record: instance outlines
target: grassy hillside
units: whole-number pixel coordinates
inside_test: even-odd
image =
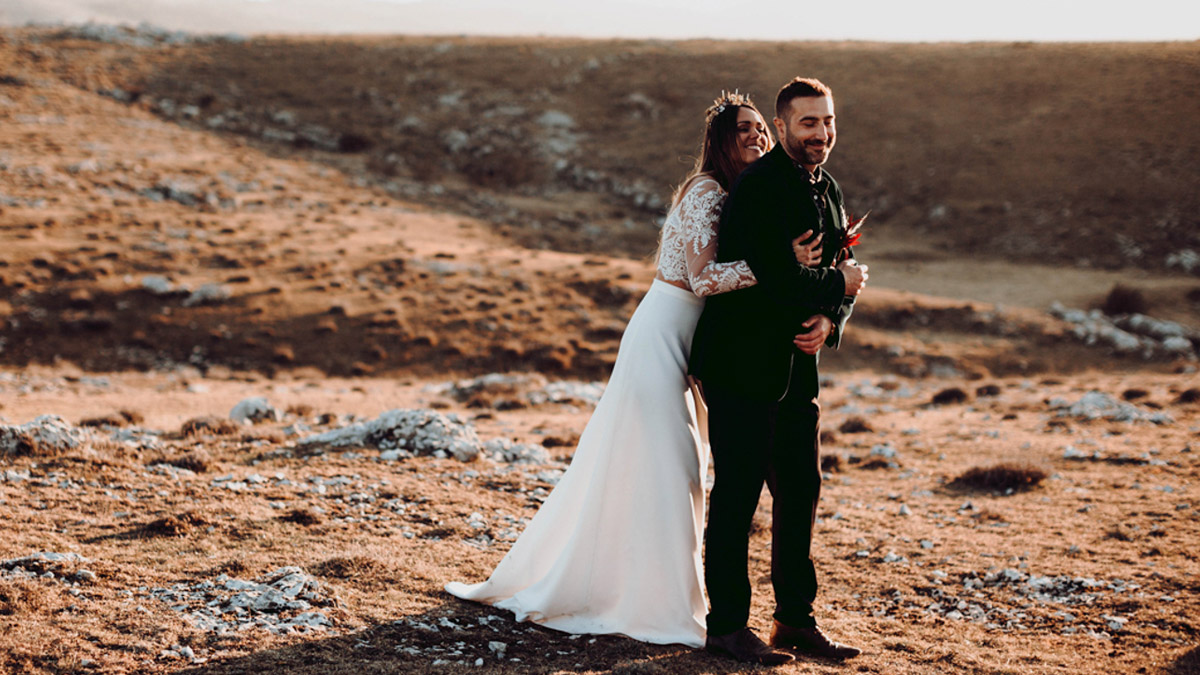
[[[338,148],[385,180],[442,182],[451,191],[460,177],[472,188],[462,196],[480,212],[521,231],[538,219],[537,234],[551,247],[579,250],[602,244],[639,256],[653,249],[653,220],[695,154],[703,107],[723,88],[750,92],[769,110],[778,85],[797,74],[816,76],[835,88],[840,136],[829,168],[843,183],[853,211],[873,211],[873,226],[931,238],[951,251],[972,256],[1047,260],[1082,266],[1165,268],[1172,252],[1200,249],[1200,192],[1194,188],[1200,169],[1200,46],[1195,43],[1139,44],[919,44],[615,41],[406,38],[286,38],[194,45],[98,57],[108,83],[138,93],[142,103],[179,118],[185,105],[195,105],[194,121],[286,145]],[[324,133],[289,139],[313,124]],[[479,205],[479,186],[496,192]],[[87,84],[96,84],[96,74],[77,73]],[[567,114],[561,119],[543,119],[548,110]]]
[[[1169,150],[1131,132],[1096,136],[1103,143],[1037,144],[1055,133],[999,131],[1033,123],[963,97],[954,116],[929,101],[950,101],[950,90],[984,86],[966,74],[995,58],[995,77],[1015,78],[1004,61],[1058,63],[1050,54],[1076,52],[1115,64],[1124,52],[1152,55],[1174,68],[1195,56],[1190,46],[915,46],[410,39],[265,39],[242,43],[115,32],[96,27],[0,34],[0,303],[0,361],[18,366],[67,360],[92,371],[182,363],[268,371],[313,367],[330,374],[498,372],[527,369],[602,378],[609,373],[623,327],[654,272],[650,259],[671,187],[685,173],[698,133],[698,112],[721,86],[760,92],[802,65],[824,59],[863,74],[843,77],[833,65],[811,67],[837,88],[843,128],[831,167],[845,184],[851,211],[874,210],[862,253],[872,265],[872,289],[856,311],[854,332],[836,363],[875,366],[911,375],[948,371],[1005,373],[1113,367],[1110,348],[1082,348],[1068,325],[1043,313],[1055,301],[1074,308],[1099,305],[1116,283],[1129,284],[1145,313],[1194,326],[1200,313],[1200,285],[1193,276],[1162,274],[1166,251],[1196,246],[1188,154],[1160,166],[1125,170],[1129,180],[1085,190],[1096,175],[1125,168],[1102,160],[1128,145],[1168,154],[1196,144],[1181,112],[1173,121],[1180,141]],[[873,77],[909,62],[911,73],[939,71],[936,90],[909,79],[890,88]],[[1168,102],[1194,96],[1192,89],[1141,83]],[[1074,128],[1099,118],[1098,105],[1080,106]],[[1064,156],[1059,163],[1033,161],[1023,149],[1027,147]],[[1122,270],[1076,269],[1081,258]],[[1165,125],[1141,124],[1139,130],[1166,135]],[[1125,349],[1129,368],[1148,364]],[[1015,96],[996,84],[989,99]],[[1067,119],[1053,108],[1045,126]],[[739,81],[733,63],[756,76]],[[1140,185],[1147,198],[1122,197]],[[1146,70],[1146,59],[1121,63]]]

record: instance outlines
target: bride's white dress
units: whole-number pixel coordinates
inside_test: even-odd
[[[513,611],[517,618],[575,634],[622,634],[647,643],[704,645],[706,608],[700,549],[705,507],[704,477],[707,473],[708,451],[702,438],[685,372],[692,336],[706,296],[755,284],[754,276],[745,262],[715,263],[716,227],[725,194],[714,180],[703,176],[692,184],[665,220],[656,278],[626,327],[609,384],[584,430],[568,470],[488,580],[479,584],[448,583],[445,589],[453,595]],[[691,290],[666,283],[663,279],[686,284]]]

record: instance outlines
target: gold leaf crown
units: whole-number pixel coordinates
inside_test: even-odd
[[[706,111],[706,124],[711,125],[714,120],[729,107],[738,106],[751,106],[753,104],[748,95],[742,95],[736,90],[732,93],[722,90],[721,94]]]

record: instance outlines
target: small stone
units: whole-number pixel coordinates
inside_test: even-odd
[[[233,421],[243,423],[253,423],[271,421],[279,421],[281,415],[279,411],[270,405],[265,397],[253,397],[243,400],[234,406],[230,413],[230,417]]]
[[[896,457],[897,453],[896,449],[892,446],[888,444],[880,444],[872,447],[870,454],[873,456],[877,456],[889,459],[892,459]]]

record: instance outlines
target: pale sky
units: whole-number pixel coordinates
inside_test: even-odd
[[[769,40],[970,41],[1093,41],[1200,40],[1200,0],[1185,0],[739,0],[0,0],[0,23],[100,21],[106,23],[147,22],[167,28],[199,32],[538,35],[597,37],[762,39]]]
[[[623,18],[624,27],[616,32],[639,37],[729,37],[755,39],[847,39],[892,41],[1063,40],[1073,41],[1154,40],[1200,40],[1200,0],[821,0],[814,2],[786,0],[639,0],[636,4],[647,9],[663,9],[678,15],[694,34],[680,36],[670,23],[641,22],[636,11]],[[544,4],[561,8],[563,34],[593,35],[594,30],[581,7],[625,4],[598,0],[552,0]],[[479,0],[479,4],[518,9],[523,0]],[[367,0],[371,2],[398,4],[444,4],[434,0]],[[249,2],[286,2],[290,0],[245,0]]]

